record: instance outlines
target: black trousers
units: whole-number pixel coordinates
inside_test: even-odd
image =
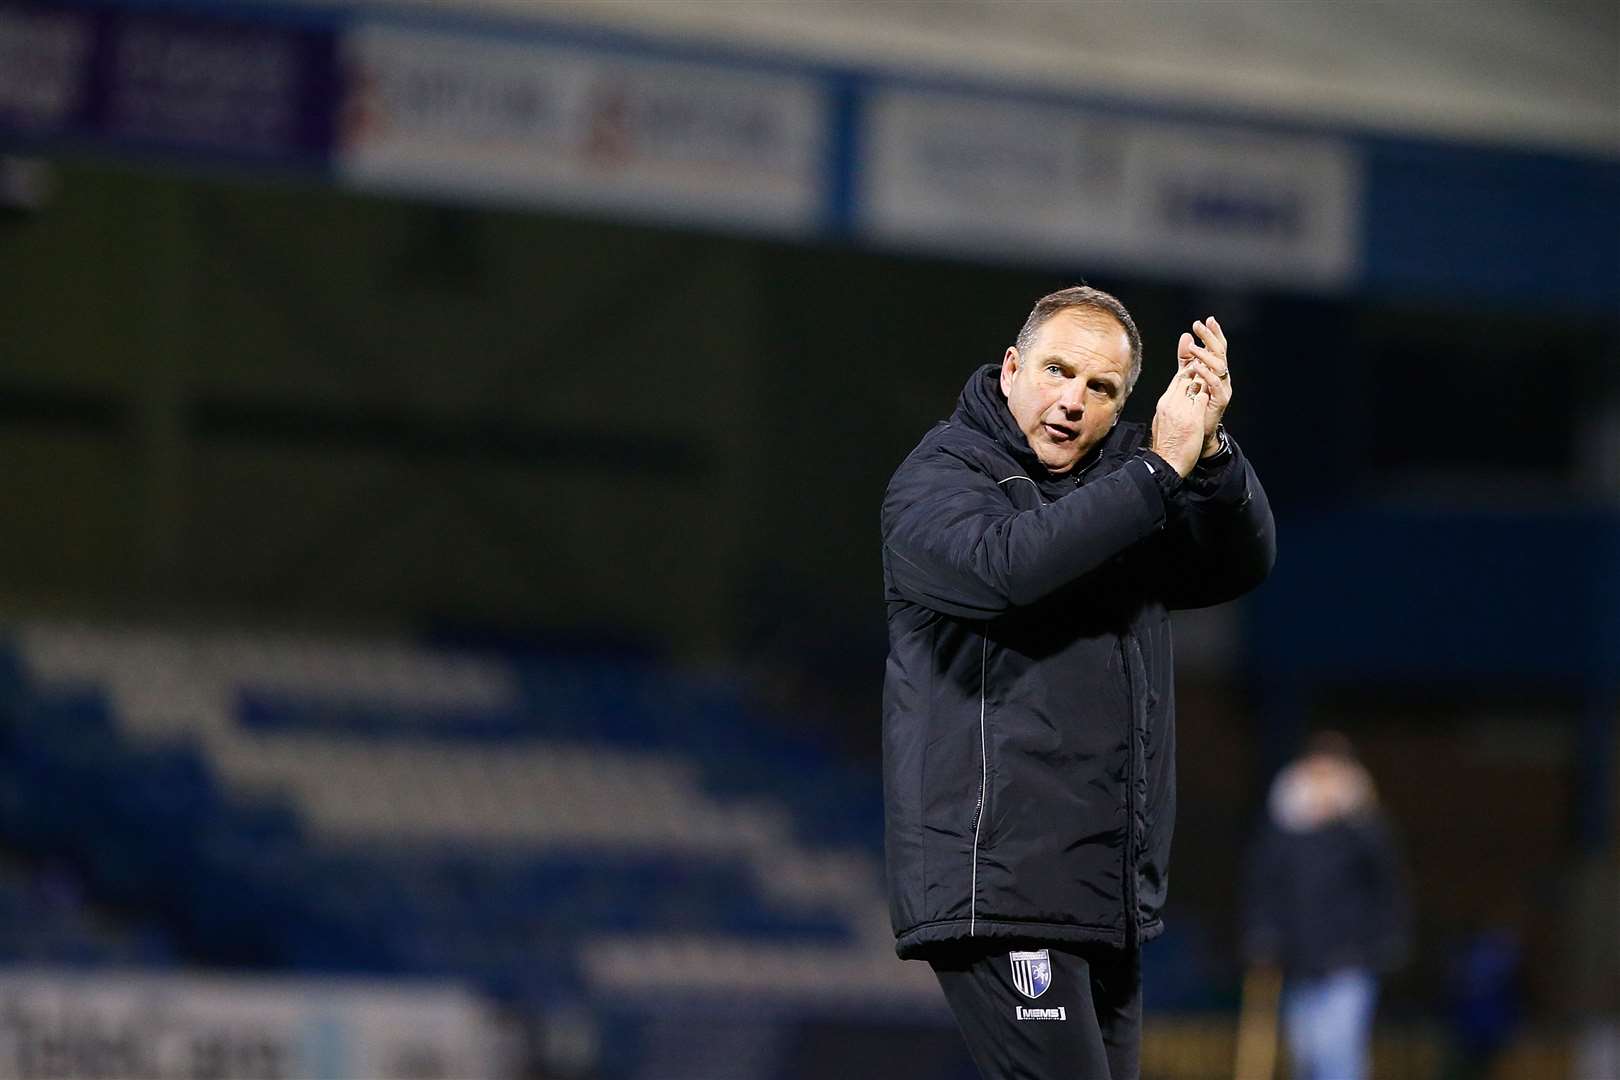
[[[1064,946],[975,942],[954,945],[929,959],[978,1069],[987,1080],[1139,1080],[1142,1021],[1140,950],[1068,943]]]

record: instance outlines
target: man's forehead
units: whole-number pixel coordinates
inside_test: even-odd
[[[1087,309],[1070,309],[1054,313],[1038,330],[1032,345],[1037,360],[1053,355],[1072,361],[1113,368],[1123,375],[1130,364],[1130,344],[1124,328],[1108,314]]]

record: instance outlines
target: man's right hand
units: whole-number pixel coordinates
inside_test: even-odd
[[[1203,449],[1205,416],[1210,394],[1202,376],[1193,364],[1178,371],[1157,403],[1151,434],[1151,449],[1172,466],[1184,478],[1193,470]]]

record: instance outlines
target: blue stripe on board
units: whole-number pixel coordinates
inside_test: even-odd
[[[1620,162],[1560,155],[1377,139],[1366,142],[1363,268],[1365,285],[1376,293],[1399,294],[1414,290],[1441,296],[1460,295],[1486,301],[1534,298],[1540,306],[1620,312]]]

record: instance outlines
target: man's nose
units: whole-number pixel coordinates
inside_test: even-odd
[[[1073,414],[1079,413],[1083,410],[1084,388],[1080,380],[1069,380],[1064,386],[1063,392],[1059,395],[1059,403],[1066,413]]]

